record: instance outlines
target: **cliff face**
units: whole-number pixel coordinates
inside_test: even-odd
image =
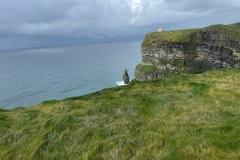
[[[148,34],[145,38],[142,44],[142,63],[136,67],[135,76],[135,80],[153,80],[159,78],[165,77],[170,73],[200,73],[207,70],[214,70],[222,68],[240,67],[240,22],[232,25],[216,25],[200,29],[181,30],[177,31],[161,32],[156,32]]]

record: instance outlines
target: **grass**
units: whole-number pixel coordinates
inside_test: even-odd
[[[213,25],[206,28],[203,30],[212,30],[216,31],[220,33],[226,33],[230,36],[234,38],[240,39],[240,30],[236,28],[239,28],[239,25],[240,23],[234,23],[236,24],[228,25],[220,25],[222,24],[217,25]]]
[[[138,64],[136,68],[136,70],[140,71],[144,73],[151,73],[156,70],[156,66],[154,65],[146,65]]]
[[[201,38],[198,34],[200,33],[200,29],[188,29],[184,30],[179,30],[163,32],[155,32],[147,34],[145,38],[143,43],[152,45],[153,46],[159,44],[176,43],[189,43],[191,40],[191,35],[195,34],[195,37],[196,43],[201,43]]]
[[[232,24],[230,26],[240,29],[240,22]]]
[[[0,110],[0,159],[76,159],[161,159],[165,160],[176,159],[233,159],[240,159],[240,80],[240,69],[225,69],[223,70],[206,72],[202,74],[191,75],[187,74],[173,75],[167,78],[154,81],[147,81],[143,82],[133,81],[130,85],[103,90],[95,93],[79,97],[75,97],[59,101],[46,101],[39,105],[32,107],[27,107],[10,110]]]
[[[203,43],[202,42],[202,32],[210,31],[214,31],[218,33],[225,33],[231,37],[231,38],[239,40],[240,34],[240,29],[239,31],[240,25],[240,23],[237,23],[229,25],[224,25],[218,24],[220,25],[214,25],[204,28],[192,29],[178,30],[162,32],[155,32],[147,34],[143,42],[143,44],[147,44],[150,47],[156,47],[159,45],[164,45],[173,43],[188,44],[194,45]],[[219,42],[220,44],[218,45],[224,45]]]

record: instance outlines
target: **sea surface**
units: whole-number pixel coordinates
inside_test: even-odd
[[[36,105],[46,100],[60,100],[69,97],[78,96],[98,91],[103,89],[117,86],[123,84],[122,77],[125,66],[127,68],[130,78],[134,79],[134,71],[137,64],[141,62],[141,54],[140,50],[141,41],[137,42],[125,42],[111,43],[87,44],[68,46],[46,48],[34,49],[26,49],[7,51],[0,51],[0,108],[8,108],[8,109],[26,106],[31,106]]]

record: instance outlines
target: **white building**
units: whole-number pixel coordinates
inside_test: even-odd
[[[158,30],[158,32],[163,32],[163,29],[160,27]]]

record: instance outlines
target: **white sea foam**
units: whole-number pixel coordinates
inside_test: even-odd
[[[124,81],[116,81],[118,82],[114,82],[119,86],[123,86],[128,84],[124,84]],[[131,81],[131,80],[130,79],[130,81]]]
[[[127,85],[123,83],[125,82],[124,81],[116,81],[118,82],[114,82],[119,86]]]

